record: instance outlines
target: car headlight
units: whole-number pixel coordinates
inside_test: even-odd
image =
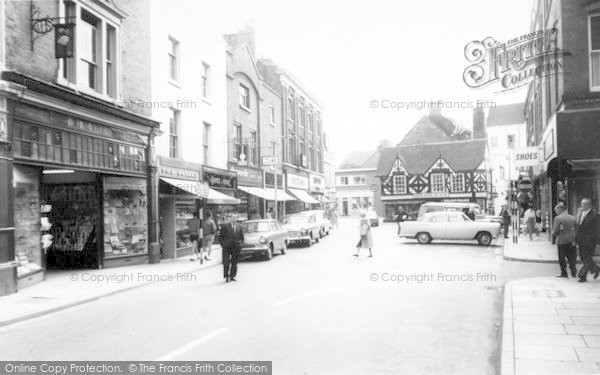
[[[260,243],[265,244],[267,241],[267,239],[263,236],[261,236],[259,240]]]

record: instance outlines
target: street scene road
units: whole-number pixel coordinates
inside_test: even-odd
[[[364,249],[359,258],[352,256],[359,232],[357,218],[340,219],[339,228],[310,248],[290,248],[285,255],[276,255],[271,261],[253,260],[240,263],[237,282],[224,283],[221,266],[199,271],[195,282],[155,283],[52,314],[0,328],[0,341],[7,343],[0,354],[1,360],[82,360],[103,359],[126,360],[229,360],[256,359],[273,361],[274,373],[289,374],[384,373],[495,373],[499,366],[502,314],[502,288],[505,282],[525,277],[553,275],[555,265],[503,261],[501,245],[479,246],[474,242],[451,242],[420,245],[414,240],[399,239],[396,235],[396,223],[385,223],[373,228],[374,248],[372,259]],[[20,337],[35,337],[43,333],[43,339],[22,341]]]

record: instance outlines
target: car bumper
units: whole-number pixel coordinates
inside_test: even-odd
[[[240,251],[240,256],[252,256],[258,254],[263,254],[268,253],[269,249],[265,244],[264,246],[260,245],[262,246],[250,247],[242,247]]]
[[[290,243],[293,242],[297,242],[310,241],[311,239],[311,237],[307,235],[305,236],[292,236],[288,238],[288,242]]]

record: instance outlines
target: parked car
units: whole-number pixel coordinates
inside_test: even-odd
[[[419,211],[418,218],[421,218],[425,214],[429,212],[452,211],[456,211],[461,212],[466,209],[473,209],[476,219],[486,216],[481,212],[480,206],[478,204],[469,202],[425,202],[420,206]]]
[[[406,238],[415,238],[419,243],[424,244],[430,243],[433,240],[476,240],[480,245],[487,246],[491,244],[493,240],[499,236],[501,226],[499,223],[482,221],[473,221],[466,216],[463,212],[453,211],[442,211],[438,212],[431,212],[424,214],[418,221],[407,221],[399,223],[398,236]]]
[[[314,215],[316,222],[319,226],[320,230],[319,231],[319,237],[322,238],[330,233],[332,226],[331,221],[328,219],[327,214],[324,210],[311,210],[307,211],[303,211],[298,214]]]
[[[288,231],[276,220],[267,219],[265,220],[250,220],[243,222],[242,226],[244,234],[244,241],[242,246],[240,256],[246,256],[265,255],[268,260],[272,259],[274,251],[279,251],[284,255],[287,248],[288,242]]]
[[[371,227],[378,227],[379,225],[379,218],[375,210],[368,210],[366,213],[366,217],[369,221]]]
[[[312,241],[319,242],[319,234],[320,228],[315,219],[314,215],[300,214],[292,214],[284,217],[282,221],[284,229],[288,230],[288,244],[297,243],[310,247],[312,245]]]

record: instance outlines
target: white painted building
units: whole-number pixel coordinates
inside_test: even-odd
[[[222,36],[206,28],[203,23],[202,16],[192,2],[180,1],[175,2],[151,1],[151,47],[152,87],[152,111],[154,119],[160,121],[162,134],[156,141],[156,148],[159,155],[224,169],[227,169],[227,125],[226,64],[226,44]]]
[[[523,110],[523,103],[516,103],[508,105],[500,105],[494,108],[490,108],[487,119],[487,131],[490,165],[492,172],[492,185],[498,195],[494,200],[494,205],[496,214],[500,213],[502,206],[506,204],[507,191],[510,186],[510,180],[517,180],[519,173],[514,165],[513,156],[513,150],[519,148],[526,147],[527,143],[526,134],[526,125]]]

